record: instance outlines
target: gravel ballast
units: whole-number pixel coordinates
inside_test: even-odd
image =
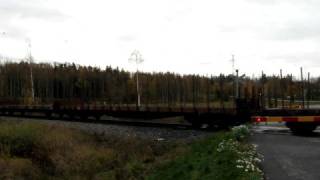
[[[160,141],[174,141],[178,140],[185,141],[191,141],[205,137],[206,137],[214,133],[213,132],[182,128],[162,127],[158,128],[159,127],[147,127],[128,125],[105,124],[93,123],[76,122],[55,120],[35,119],[30,118],[8,117],[0,117],[0,120],[15,121],[27,121],[34,122],[45,123],[49,125],[55,125],[64,126],[70,128],[77,129],[93,134],[109,137],[131,137],[145,139]]]

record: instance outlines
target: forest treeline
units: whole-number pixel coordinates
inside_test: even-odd
[[[135,104],[137,101],[136,74],[121,69],[108,66],[104,69],[88,66],[82,66],[71,63],[60,64],[58,63],[51,64],[47,63],[32,63],[31,65],[27,62],[21,61],[20,63],[8,62],[0,65],[0,98],[2,103],[29,103],[32,96],[32,81],[34,88],[34,99],[32,103],[51,103],[56,100],[80,101],[88,103],[93,102],[108,104]],[[194,75],[184,75],[168,72],[165,73],[157,72],[152,73],[140,72],[139,77],[141,97],[141,103],[145,105],[158,104],[172,105],[205,104],[214,106],[216,104],[222,105],[227,102],[229,102],[235,97],[235,77],[232,75],[206,76]],[[244,75],[239,77],[239,91],[242,98],[259,98],[263,97],[270,106],[276,106],[281,98],[292,102],[301,99],[304,95],[307,99],[320,100],[320,78],[309,80],[311,82],[294,80],[292,76],[288,75],[281,78],[278,76],[269,76],[263,75],[258,78],[252,79]]]

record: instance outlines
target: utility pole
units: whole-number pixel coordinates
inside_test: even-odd
[[[304,110],[305,104],[305,99],[304,84],[303,73],[303,69],[301,66],[300,70],[301,76],[301,83],[302,97],[302,107]]]
[[[235,77],[235,56],[236,55],[232,54],[231,65],[232,63],[232,70],[233,86],[233,91],[234,89],[233,94],[234,101],[235,103],[238,97],[238,95],[237,82],[236,82],[238,77]]]
[[[309,110],[310,106],[310,94],[311,96],[310,89],[310,72],[308,72],[307,87],[307,107]]]
[[[264,94],[265,96],[264,90],[265,92],[264,88],[265,89],[266,78],[264,73],[262,70],[261,79],[261,87],[262,85],[260,94],[261,102],[261,107],[264,108],[265,108],[265,101]]]
[[[236,92],[236,99],[239,99],[239,71],[240,70],[236,69],[236,90],[235,88]]]
[[[232,68],[232,75],[234,75],[235,69],[235,56],[236,55],[232,54],[232,60],[231,58]]]
[[[283,82],[283,76],[282,69],[280,69],[280,84],[281,98],[282,110],[284,107],[284,97]]]
[[[208,74],[206,75],[207,81],[206,83],[207,85],[206,89],[207,87],[207,108],[209,112],[210,108],[210,89],[211,77],[208,76]]]
[[[5,38],[7,33],[5,32],[1,32],[0,34],[0,38],[1,37]],[[4,54],[1,54],[0,57],[0,64],[2,59],[3,61],[5,58]],[[0,52],[0,53],[4,53],[2,52]]]
[[[140,108],[141,104],[140,100],[140,96],[139,79],[139,72],[138,65],[142,63],[144,61],[141,54],[138,50],[134,50],[131,54],[129,60],[129,62],[132,62],[136,63],[136,80],[137,96],[137,107]]]
[[[32,50],[31,41],[32,40],[28,39],[27,42],[28,43],[29,55],[28,55],[30,67],[30,74],[31,90],[31,98],[33,104],[34,102],[34,88],[33,73],[32,65],[33,61],[32,54],[31,48]]]

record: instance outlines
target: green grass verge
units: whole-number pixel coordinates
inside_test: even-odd
[[[176,159],[172,161],[163,163],[161,166],[154,170],[154,174],[150,175],[147,179],[152,180],[162,180],[160,179],[173,180],[215,180],[259,180],[263,179],[263,174],[259,168],[258,168],[260,160],[259,156],[256,152],[255,147],[246,142],[249,134],[247,127],[243,126],[232,129],[232,132],[222,132],[218,133],[213,136],[192,144],[191,145],[189,151],[182,156],[176,157]]]

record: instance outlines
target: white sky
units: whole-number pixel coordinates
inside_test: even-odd
[[[127,70],[134,70],[135,66],[128,63],[129,55],[136,49],[140,51],[145,60],[141,67],[144,71],[172,71],[180,73],[192,73],[208,74],[231,73],[231,55],[235,53],[236,63],[236,68],[250,76],[254,75],[259,76],[262,70],[269,74],[278,74],[280,68],[284,69],[284,73],[291,73],[298,75],[300,66],[304,67],[305,71],[310,71],[313,76],[320,75],[320,1],[312,0],[227,0],[221,1],[201,0],[70,0],[0,0],[0,32],[5,32],[0,34],[0,55],[22,58],[26,56],[28,49],[26,39],[30,39],[32,43],[32,53],[37,62],[74,62],[78,64],[98,66],[103,68],[107,65],[118,66]]]

